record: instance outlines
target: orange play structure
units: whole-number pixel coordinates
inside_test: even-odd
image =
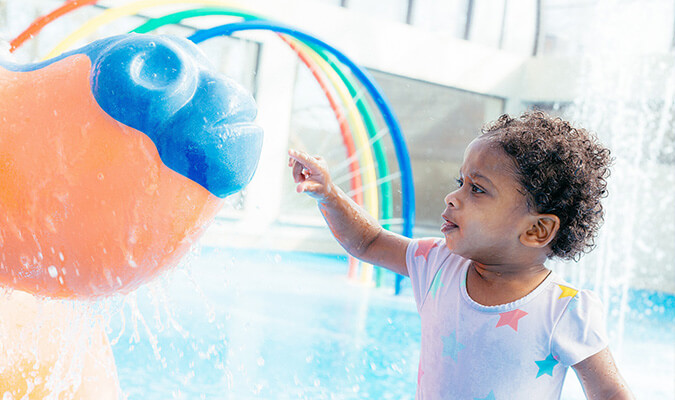
[[[122,289],[130,290],[157,274],[162,267],[175,264],[188,249],[194,238],[219,209],[222,201],[195,182],[171,170],[162,163],[154,143],[144,134],[117,122],[100,109],[89,88],[90,59],[84,55],[76,55],[36,71],[12,72],[0,68],[3,91],[0,101],[0,113],[3,117],[0,138],[0,222],[3,226],[1,237],[0,283],[35,294],[59,297],[98,296]],[[48,95],[35,88],[48,88]]]
[[[0,246],[0,285],[39,295],[62,298],[89,298],[130,291],[178,262],[225,201],[193,180],[165,165],[151,137],[114,119],[101,108],[92,94],[90,79],[91,59],[85,54],[73,54],[41,68],[27,71],[11,71],[0,66]]]

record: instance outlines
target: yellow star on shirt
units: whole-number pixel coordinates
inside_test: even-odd
[[[562,292],[560,296],[559,295],[559,299],[566,297],[571,297],[573,298],[578,292],[578,290],[568,287],[561,285],[557,285],[561,288]]]

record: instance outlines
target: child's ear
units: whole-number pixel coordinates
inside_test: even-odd
[[[522,244],[529,247],[542,248],[548,245],[554,238],[560,227],[560,220],[556,215],[550,214],[537,214],[532,216],[531,223],[529,227],[519,238]]]

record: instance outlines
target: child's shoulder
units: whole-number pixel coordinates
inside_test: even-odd
[[[411,240],[406,251],[406,257],[409,265],[435,265],[439,266],[450,261],[461,261],[461,257],[451,252],[447,247],[443,238],[431,237],[425,237]]]
[[[552,277],[549,281],[548,286],[548,292],[552,306],[557,310],[556,314],[558,314],[559,318],[583,320],[603,313],[603,305],[598,295],[590,289],[581,289],[576,286],[571,284],[553,272],[551,272]]]
[[[409,244],[406,253],[406,262],[411,279],[435,279],[437,274],[443,271],[444,279],[450,279],[460,271],[465,262],[470,261],[450,251],[445,243],[444,239],[440,238],[426,237],[428,238],[413,239]]]
[[[555,319],[551,337],[552,353],[562,363],[569,366],[573,365],[604,348],[608,342],[605,325],[604,307],[598,295],[591,290],[578,288],[555,276],[549,284],[552,304],[556,310],[554,313]]]
[[[461,278],[462,263],[469,261],[450,251],[442,238],[428,237],[410,240],[406,252],[406,263],[415,298],[419,312],[429,292],[435,293],[441,287],[460,287],[451,283]]]
[[[408,251],[415,250],[415,257],[421,255],[426,255],[433,251],[437,252],[447,248],[444,244],[444,239],[436,237],[424,237],[422,238],[416,238],[409,241],[408,247]]]
[[[598,298],[594,291],[588,289],[578,288],[580,287],[569,282],[553,271],[550,273],[551,277],[549,280],[549,286],[554,289],[560,298],[567,298],[572,299],[576,298],[581,299],[594,298]]]

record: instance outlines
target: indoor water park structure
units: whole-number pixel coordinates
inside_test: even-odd
[[[439,237],[444,195],[453,189],[466,147],[486,122],[536,108],[586,126],[610,148],[614,159],[605,206],[605,220],[592,252],[573,262],[553,261],[549,267],[579,287],[593,290],[603,301],[610,346],[624,377],[637,398],[664,399],[675,396],[675,143],[675,3],[663,0],[601,0],[573,2],[557,0],[286,0],[0,0],[0,309],[0,392],[5,398],[246,399],[414,399],[419,376],[420,322],[408,278],[352,258],[336,243],[313,199],[297,193],[287,165],[289,147],[324,156],[336,184],[387,229],[411,238]],[[577,378],[569,372],[563,390],[563,400],[586,399]]]

